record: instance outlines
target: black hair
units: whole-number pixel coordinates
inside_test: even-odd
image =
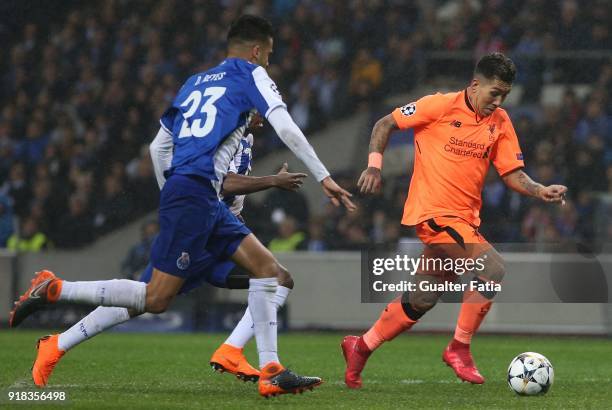
[[[508,84],[512,84],[516,75],[516,67],[512,60],[500,52],[496,52],[485,55],[481,58],[476,65],[474,72],[474,75],[480,74],[481,75],[488,79],[492,79],[496,78]]]
[[[264,42],[274,35],[274,30],[272,24],[264,18],[252,15],[242,15],[231,24],[227,37],[228,44],[231,44],[237,41],[243,42],[254,41],[259,41]]]

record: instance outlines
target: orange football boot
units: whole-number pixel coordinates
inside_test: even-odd
[[[43,387],[47,385],[48,380],[56,365],[65,353],[65,351],[60,350],[58,347],[58,334],[50,335],[40,338],[37,343],[37,356],[31,370],[34,383],[39,387]]]
[[[316,387],[322,384],[322,379],[318,377],[301,376],[294,373],[290,370],[285,368],[279,363],[271,362],[266,365],[261,371],[259,382],[259,394],[266,398],[283,394],[295,393],[302,393],[306,390],[312,390]]]
[[[250,365],[243,353],[243,349],[224,343],[215,351],[210,360],[210,364],[213,369],[214,370],[221,373],[226,372],[234,375],[239,379],[245,382],[249,381],[256,382],[259,380],[260,374],[259,370]]]
[[[50,271],[46,270],[39,271],[41,272],[36,272],[35,277],[31,280],[31,284],[27,291],[14,303],[14,307],[10,313],[9,322],[9,327],[16,327],[31,314],[50,303],[55,303],[59,298],[62,286],[62,280],[58,278]]]

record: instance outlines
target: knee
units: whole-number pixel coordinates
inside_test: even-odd
[[[170,305],[172,298],[158,295],[154,294],[147,294],[146,302],[145,307],[145,311],[149,313],[159,314],[165,312]]]
[[[291,275],[287,270],[287,269],[279,265],[280,269],[278,277],[278,283],[279,285],[287,288],[292,289],[294,288],[294,283],[293,279]]]
[[[404,305],[404,309],[408,308],[410,310],[423,314],[432,309],[436,305],[437,301],[437,295],[426,293],[412,293],[409,298],[405,296],[402,300],[402,304]]]
[[[431,301],[417,300],[413,301],[408,302],[414,311],[421,313],[425,313],[430,310],[434,307],[436,303]]]
[[[501,283],[505,274],[505,267],[502,259],[495,257],[488,257],[484,265],[484,269],[480,272],[476,272],[476,277],[497,283]]]
[[[252,276],[255,278],[279,278],[281,274],[282,267],[274,258],[270,258],[272,259],[266,261],[258,266],[256,271],[252,272]]]

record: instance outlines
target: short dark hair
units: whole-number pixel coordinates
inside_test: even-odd
[[[252,15],[242,15],[231,24],[227,37],[228,44],[231,44],[237,41],[247,42],[248,41],[259,41],[264,42],[274,35],[274,30],[272,24],[264,18]]]
[[[486,55],[481,58],[476,65],[474,72],[474,75],[480,74],[481,75],[488,79],[492,79],[496,78],[511,85],[516,77],[516,67],[512,60],[500,52],[495,52]]]

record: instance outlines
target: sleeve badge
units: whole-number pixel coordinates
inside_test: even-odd
[[[412,102],[400,108],[401,113],[405,116],[411,116],[416,113],[416,103],[414,102]]]

